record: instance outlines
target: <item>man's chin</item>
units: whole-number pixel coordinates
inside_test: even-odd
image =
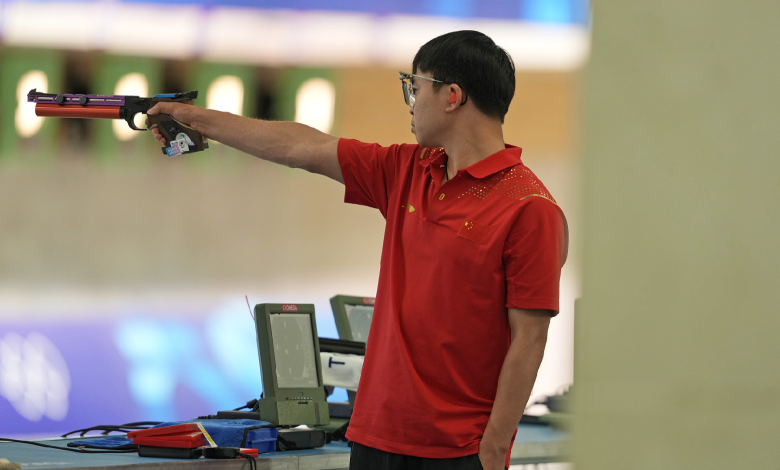
[[[411,131],[414,135],[417,142],[420,146],[424,147],[423,140],[424,142],[424,139],[420,134],[416,132],[416,130],[415,126],[412,126]]]
[[[442,146],[435,141],[431,142],[430,137],[426,137],[424,133],[417,132],[416,127],[412,126],[412,132],[415,136],[416,142],[417,140],[418,145],[424,148],[435,148]]]
[[[423,148],[435,148],[438,146],[433,145],[429,142],[427,142],[421,139],[417,138],[416,140],[418,145]]]

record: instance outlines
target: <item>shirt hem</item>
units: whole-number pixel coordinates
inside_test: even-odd
[[[352,165],[348,162],[346,157],[344,154],[343,146],[347,145],[344,138],[340,138],[337,145],[337,157],[345,188],[344,201],[345,203],[375,207],[366,203],[360,196],[360,192],[353,189],[359,186],[357,181],[352,173],[349,169]]]
[[[348,432],[348,439],[365,446],[372,447],[387,452],[417,457],[441,459],[445,459],[462,457],[479,453],[479,441],[473,444],[463,448],[438,447],[426,446],[417,446],[387,441],[374,437],[369,436],[351,429]]]
[[[526,300],[522,302],[509,302],[506,304],[506,308],[529,309],[554,310],[552,311],[559,312],[559,302],[554,299],[539,299],[537,300]]]

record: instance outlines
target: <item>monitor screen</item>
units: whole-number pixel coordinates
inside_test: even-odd
[[[279,388],[315,388],[319,386],[314,345],[313,333],[311,325],[311,316],[306,314],[288,314],[271,314],[270,319],[272,342],[274,350],[277,384]]]
[[[353,341],[367,342],[374,309],[374,305],[355,305],[345,304],[345,309],[351,332]]]

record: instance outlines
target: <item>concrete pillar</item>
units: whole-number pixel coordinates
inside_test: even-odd
[[[595,1],[592,57],[585,75],[583,187],[583,308],[577,318],[575,349],[575,466],[576,470],[773,469],[780,466],[780,3],[776,0],[656,0],[651,2]]]

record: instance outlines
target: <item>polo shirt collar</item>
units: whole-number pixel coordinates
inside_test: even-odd
[[[505,144],[505,150],[500,151],[470,166],[465,169],[472,177],[480,179],[485,178],[505,169],[521,163],[521,156],[522,148],[514,146],[509,144]],[[425,158],[420,163],[424,166],[429,166],[444,165],[447,158],[446,154],[441,149],[437,149],[440,153],[437,155],[432,155],[432,158]]]
[[[505,150],[500,151],[464,169],[473,177],[479,179],[485,178],[503,170],[521,163],[521,155],[522,149],[518,147],[509,144],[505,144]]]

